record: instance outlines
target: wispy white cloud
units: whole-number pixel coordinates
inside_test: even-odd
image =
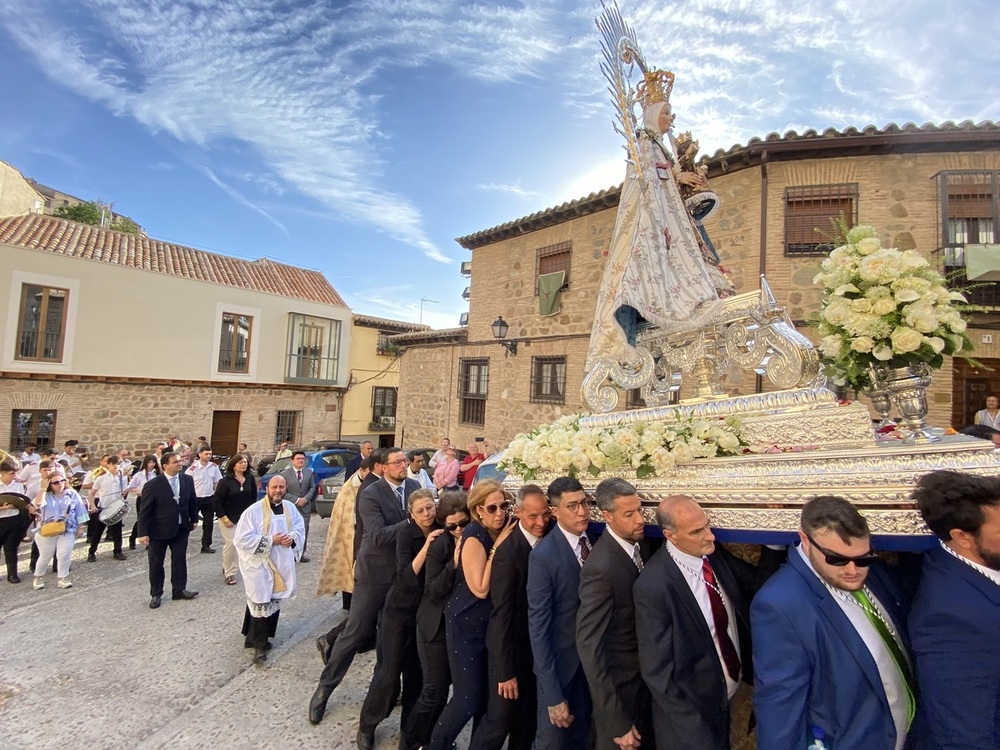
[[[377,77],[389,69],[437,63],[449,66],[460,75],[495,83],[534,75],[537,65],[557,52],[553,34],[559,19],[545,3],[529,8],[466,5],[458,1],[382,0],[346,5],[318,3],[295,7],[260,0],[236,4],[223,1],[184,6],[171,0],[90,0],[86,35],[66,22],[57,2],[42,0],[32,5],[0,11],[0,23],[52,78],[117,113],[133,117],[153,132],[165,131],[180,141],[205,146],[228,138],[251,146],[283,182],[327,207],[342,219],[372,227],[442,263],[453,261],[426,235],[420,210],[411,198],[383,187],[385,164],[372,141],[379,136]],[[219,180],[216,184],[275,224],[276,220]]]
[[[485,183],[474,186],[476,190],[491,192],[498,192],[513,195],[520,198],[527,199],[535,199],[542,196],[539,192],[534,191],[523,188],[518,184]]]
[[[56,159],[78,170],[84,170],[82,162],[76,157],[59,150],[53,149],[46,147],[32,147],[32,152],[39,155],[46,156]]]
[[[251,201],[245,196],[230,185],[222,180],[210,169],[204,167],[203,171],[205,175],[211,182],[236,201],[263,217],[282,231],[286,236],[289,235],[288,228],[262,208]]]

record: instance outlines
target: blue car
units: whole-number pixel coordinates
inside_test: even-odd
[[[317,487],[321,485],[324,480],[344,472],[349,463],[360,455],[357,451],[346,449],[330,449],[313,452],[307,452],[305,466],[312,469]],[[271,466],[267,474],[262,477],[258,490],[258,499],[263,499],[267,483],[271,477],[291,467],[291,458],[283,458],[275,461]]]

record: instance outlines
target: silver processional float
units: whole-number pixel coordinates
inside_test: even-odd
[[[526,481],[546,482],[568,473],[578,477],[590,493],[603,477],[620,476],[637,486],[648,524],[655,525],[654,510],[661,500],[676,493],[691,496],[704,507],[720,541],[760,543],[787,542],[798,528],[802,504],[818,495],[842,495],[862,509],[880,548],[920,550],[934,543],[909,495],[919,475],[935,469],[951,469],[996,476],[1000,461],[992,443],[962,435],[941,436],[925,427],[927,366],[908,368],[892,390],[874,369],[868,392],[885,385],[905,419],[886,440],[873,431],[869,410],[860,402],[843,402],[828,388],[824,364],[810,340],[799,332],[762,277],[757,291],[737,295],[701,223],[720,202],[692,160],[698,145],[687,132],[675,138],[669,98],[675,75],[648,66],[632,30],[614,4],[596,18],[604,58],[601,65],[616,112],[614,128],[625,139],[626,175],[597,300],[582,392],[589,414],[568,416],[515,438],[504,451],[505,487],[512,492]],[[767,381],[766,391],[742,396],[729,393],[743,375]],[[835,253],[838,259],[852,247],[881,250],[861,227]],[[639,389],[645,408],[616,411],[621,390]],[[946,355],[961,349],[963,336],[954,336]],[[932,283],[936,272],[920,270]]]

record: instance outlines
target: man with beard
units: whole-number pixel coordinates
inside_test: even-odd
[[[822,738],[827,747],[873,750],[900,750],[905,746],[915,711],[915,685],[906,648],[904,609],[900,595],[882,569],[872,546],[867,521],[847,499],[822,495],[806,503],[801,514],[800,546],[790,552],[788,562],[762,587],[751,606],[758,746],[762,748],[804,748],[815,738]]]
[[[921,582],[910,616],[909,623],[921,699],[921,709],[927,725],[924,729],[936,749],[991,750],[1000,747],[1000,650],[996,649],[1000,634],[1000,479],[951,471],[935,471],[921,477],[913,494],[925,523],[938,538],[939,546],[925,555]]]

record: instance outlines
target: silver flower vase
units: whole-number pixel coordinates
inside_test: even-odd
[[[877,389],[873,389],[867,392],[873,407],[880,417],[880,422],[873,428],[877,431],[888,427],[896,427],[896,423],[890,419],[890,415],[892,407],[892,401],[887,391]]]
[[[931,369],[925,362],[910,366],[898,368],[870,366],[875,391],[884,392],[894,405],[902,418],[899,427],[908,434],[905,439],[907,443],[923,444],[940,441],[940,436],[929,430],[926,425],[926,417],[928,410],[926,389],[931,383]]]

